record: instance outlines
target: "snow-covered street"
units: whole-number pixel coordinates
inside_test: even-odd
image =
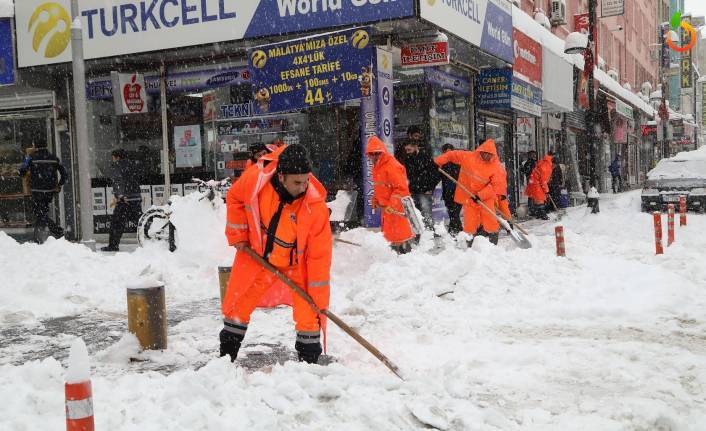
[[[336,360],[326,367],[295,363],[271,364],[293,354],[294,332],[289,308],[255,312],[238,365],[217,357],[218,333],[221,327],[216,266],[230,260],[228,248],[196,239],[206,233],[220,241],[218,219],[225,215],[185,197],[182,207],[213,221],[196,233],[184,228],[184,245],[173,255],[156,246],[114,256],[94,254],[78,245],[51,240],[45,245],[18,244],[0,233],[2,287],[0,306],[0,389],[2,430],[64,429],[63,366],[73,337],[82,335],[88,344],[92,365],[96,429],[124,430],[199,429],[359,429],[540,430],[702,430],[706,425],[706,296],[706,268],[701,263],[706,242],[704,216],[690,214],[688,227],[678,228],[676,243],[661,256],[655,256],[651,216],[639,212],[639,192],[604,198],[601,215],[593,216],[584,207],[571,209],[562,222],[566,232],[567,258],[555,257],[553,230],[556,223],[528,223],[534,248],[520,251],[505,237],[498,249],[479,239],[472,250],[459,250],[449,242],[441,253],[430,255],[431,237],[410,255],[394,256],[380,235],[358,230],[344,233],[342,238],[363,243],[362,249],[339,243],[334,250],[332,309],[400,366],[407,380],[400,381],[344,333],[330,324],[328,351]],[[149,276],[166,283],[170,347],[164,352],[138,353],[135,339],[127,335],[125,287]],[[264,365],[256,370],[247,363],[258,358]]]

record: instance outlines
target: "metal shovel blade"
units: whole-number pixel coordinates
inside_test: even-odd
[[[528,249],[532,248],[532,245],[530,241],[521,233],[512,229],[509,232],[509,233],[514,242],[518,245],[519,248],[524,249]]]

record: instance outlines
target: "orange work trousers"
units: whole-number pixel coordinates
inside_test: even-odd
[[[498,221],[493,214],[474,202],[470,200],[463,205],[463,210],[464,232],[474,235],[478,232],[478,228],[482,226],[486,233],[494,233],[499,231],[500,226]],[[487,207],[494,211],[495,205],[495,200],[491,199],[483,202]]]
[[[252,313],[255,309],[261,297],[276,283],[280,282],[278,278],[272,273],[266,269],[262,268],[255,278],[252,285],[241,295],[235,298],[235,306],[231,316],[228,318],[234,318],[244,324],[248,325]],[[320,323],[318,315],[312,310],[310,305],[305,300],[295,293],[293,293],[293,318],[295,322],[296,331],[315,332],[320,330]],[[294,283],[305,291],[308,290],[304,287],[303,278],[297,266],[286,268],[278,268],[282,273],[294,282]]]

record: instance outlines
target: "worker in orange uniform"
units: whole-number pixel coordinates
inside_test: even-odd
[[[545,221],[549,219],[546,213],[546,197],[549,192],[549,188],[548,184],[552,174],[553,168],[553,155],[550,151],[542,160],[538,161],[531,173],[529,179],[527,187],[526,185],[525,193],[531,201],[529,206],[535,210],[534,216]]]
[[[261,298],[270,291],[288,289],[284,284],[247,254],[239,252],[248,246],[309,294],[320,309],[328,309],[330,292],[329,277],[331,262],[332,242],[325,188],[311,173],[311,164],[305,148],[300,145],[290,145],[282,151],[277,160],[260,169],[251,168],[232,186],[227,195],[227,215],[226,236],[229,244],[238,249],[222,308],[225,328],[220,332],[220,356],[230,355],[231,361],[235,360],[249,324],[251,315]],[[322,351],[320,332],[323,328],[325,346],[325,318],[316,314],[305,300],[295,294],[292,298],[297,335],[295,346],[300,361],[316,364]]]
[[[407,177],[405,168],[388,152],[383,142],[378,137],[374,136],[368,140],[366,155],[371,161],[373,165],[372,175],[374,186],[373,209],[382,208],[382,231],[385,238],[391,245],[392,249],[401,255],[411,251],[411,242],[415,237],[410,222],[405,215],[401,198],[410,196]]]
[[[458,183],[474,194],[473,198],[461,187],[457,187],[454,198],[457,203],[463,205],[464,232],[472,236],[467,245],[472,246],[473,238],[478,235],[487,236],[491,243],[498,244],[500,224],[493,213],[498,197],[507,195],[505,175],[502,166],[499,161],[495,143],[492,139],[488,139],[474,151],[453,150],[445,153],[435,159],[437,165],[442,166],[450,162],[461,166]],[[490,212],[480,206],[481,202],[492,211]]]

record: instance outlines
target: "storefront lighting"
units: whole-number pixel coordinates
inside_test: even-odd
[[[588,38],[586,34],[578,32],[571,32],[565,40],[564,52],[567,54],[583,54],[587,48],[588,44]]]
[[[186,95],[188,96],[186,97],[202,98],[203,96],[203,94],[201,93],[191,93]]]

